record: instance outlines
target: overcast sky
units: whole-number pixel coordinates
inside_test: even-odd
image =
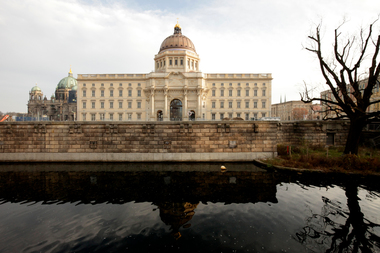
[[[154,68],[154,57],[158,52],[162,41],[172,33],[178,17],[184,35],[191,39],[201,59],[200,68],[203,73],[272,73],[272,103],[279,103],[281,95],[288,100],[298,100],[304,82],[315,85],[323,83],[315,56],[303,48],[308,45],[307,37],[318,23],[323,19],[323,37],[326,50],[330,47],[334,28],[338,26],[345,16],[348,21],[344,27],[349,31],[354,32],[374,21],[380,12],[380,1],[374,0],[219,0],[212,1],[202,0],[148,0],[91,1],[87,0],[1,0],[0,15],[0,83],[1,91],[0,112],[26,112],[29,90],[37,84],[48,98],[53,94],[59,81],[66,76],[71,66],[75,77],[79,74],[128,73],[150,73]],[[380,34],[379,25],[374,32]]]

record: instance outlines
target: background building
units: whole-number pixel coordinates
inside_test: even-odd
[[[319,112],[321,107],[317,104],[307,104],[301,101],[287,101],[289,102],[285,102],[271,105],[271,111],[272,117],[280,117],[280,119],[284,121],[295,120],[316,120],[320,119]]]
[[[149,121],[204,120],[220,120],[226,118],[242,118],[247,120],[254,118],[269,117],[271,112],[270,108],[271,102],[271,74],[239,74],[233,73],[227,74],[223,73],[207,74],[200,72],[200,59],[191,40],[182,34],[180,24],[175,24],[174,33],[162,42],[158,54],[154,56],[155,71],[147,74],[78,74],[78,120],[90,121],[103,120],[145,120]]]
[[[26,120],[44,120],[65,121],[69,121],[76,120],[77,100],[77,80],[73,76],[71,69],[70,70],[68,76],[60,80],[55,90],[55,95],[52,95],[50,99],[43,95],[43,93],[37,85],[33,87],[29,93],[28,112]]]
[[[321,109],[322,117],[327,118],[335,118],[337,117],[336,113],[332,110],[338,107],[339,108],[337,105],[334,105],[330,103],[322,102],[321,103]],[[370,99],[371,102],[376,101],[380,101],[380,77],[377,81],[377,83],[374,87],[372,91],[372,95]],[[331,90],[330,89],[324,91],[320,93],[321,99],[331,100],[332,101],[336,102],[336,100]],[[374,103],[367,108],[368,113],[372,112],[376,112],[380,110],[380,103]],[[364,90],[368,84],[368,78],[359,81],[359,89],[363,96]],[[352,93],[352,89],[351,85],[347,85],[347,92],[350,96],[350,97],[355,103],[356,99]],[[341,115],[345,115],[344,111]]]

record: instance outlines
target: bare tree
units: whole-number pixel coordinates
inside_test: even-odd
[[[322,52],[321,25],[317,26],[314,34],[308,36],[312,45],[305,48],[317,56],[322,74],[329,88],[330,96],[317,97],[313,97],[311,90],[305,86],[305,90],[301,95],[301,100],[306,103],[311,103],[314,101],[320,101],[323,105],[323,119],[350,119],[350,126],[344,154],[357,154],[361,134],[365,125],[380,116],[380,111],[369,112],[368,109],[373,104],[379,103],[380,100],[371,98],[373,94],[374,89],[379,83],[380,63],[379,62],[380,34],[373,34],[373,26],[378,19],[369,25],[368,32],[362,28],[357,37],[354,36],[343,41],[339,39],[341,35],[340,29],[344,23],[335,30],[333,48],[333,52],[334,60],[328,61],[323,57]],[[363,72],[361,67],[367,62],[369,66]],[[359,53],[355,54],[356,47],[358,47]],[[364,74],[368,78],[363,78]]]

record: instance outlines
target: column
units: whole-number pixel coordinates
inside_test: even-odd
[[[168,110],[167,112],[168,108],[168,79],[165,79],[165,83],[164,94],[165,98],[164,109],[164,113],[163,118],[164,116],[164,121],[168,121],[170,120],[168,116]]]

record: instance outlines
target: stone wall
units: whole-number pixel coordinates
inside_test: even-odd
[[[277,124],[277,136],[278,144],[289,145],[315,145],[324,146],[328,144],[338,146],[343,146],[345,145],[349,127],[348,121],[286,121]],[[327,143],[327,137],[329,135],[333,139],[331,143]]]
[[[6,162],[11,161],[21,162],[26,161],[44,162],[53,161],[59,162],[68,161],[76,162],[83,161],[118,161],[122,162],[151,161],[250,161],[257,158],[277,156],[277,144],[300,144],[304,142],[314,145],[326,145],[326,135],[332,133],[335,137],[335,144],[342,145],[348,126],[343,122],[335,122],[331,123],[311,121],[289,122],[284,123],[260,121],[231,121],[205,122],[197,121],[195,122],[9,122],[0,124],[0,161]]]

